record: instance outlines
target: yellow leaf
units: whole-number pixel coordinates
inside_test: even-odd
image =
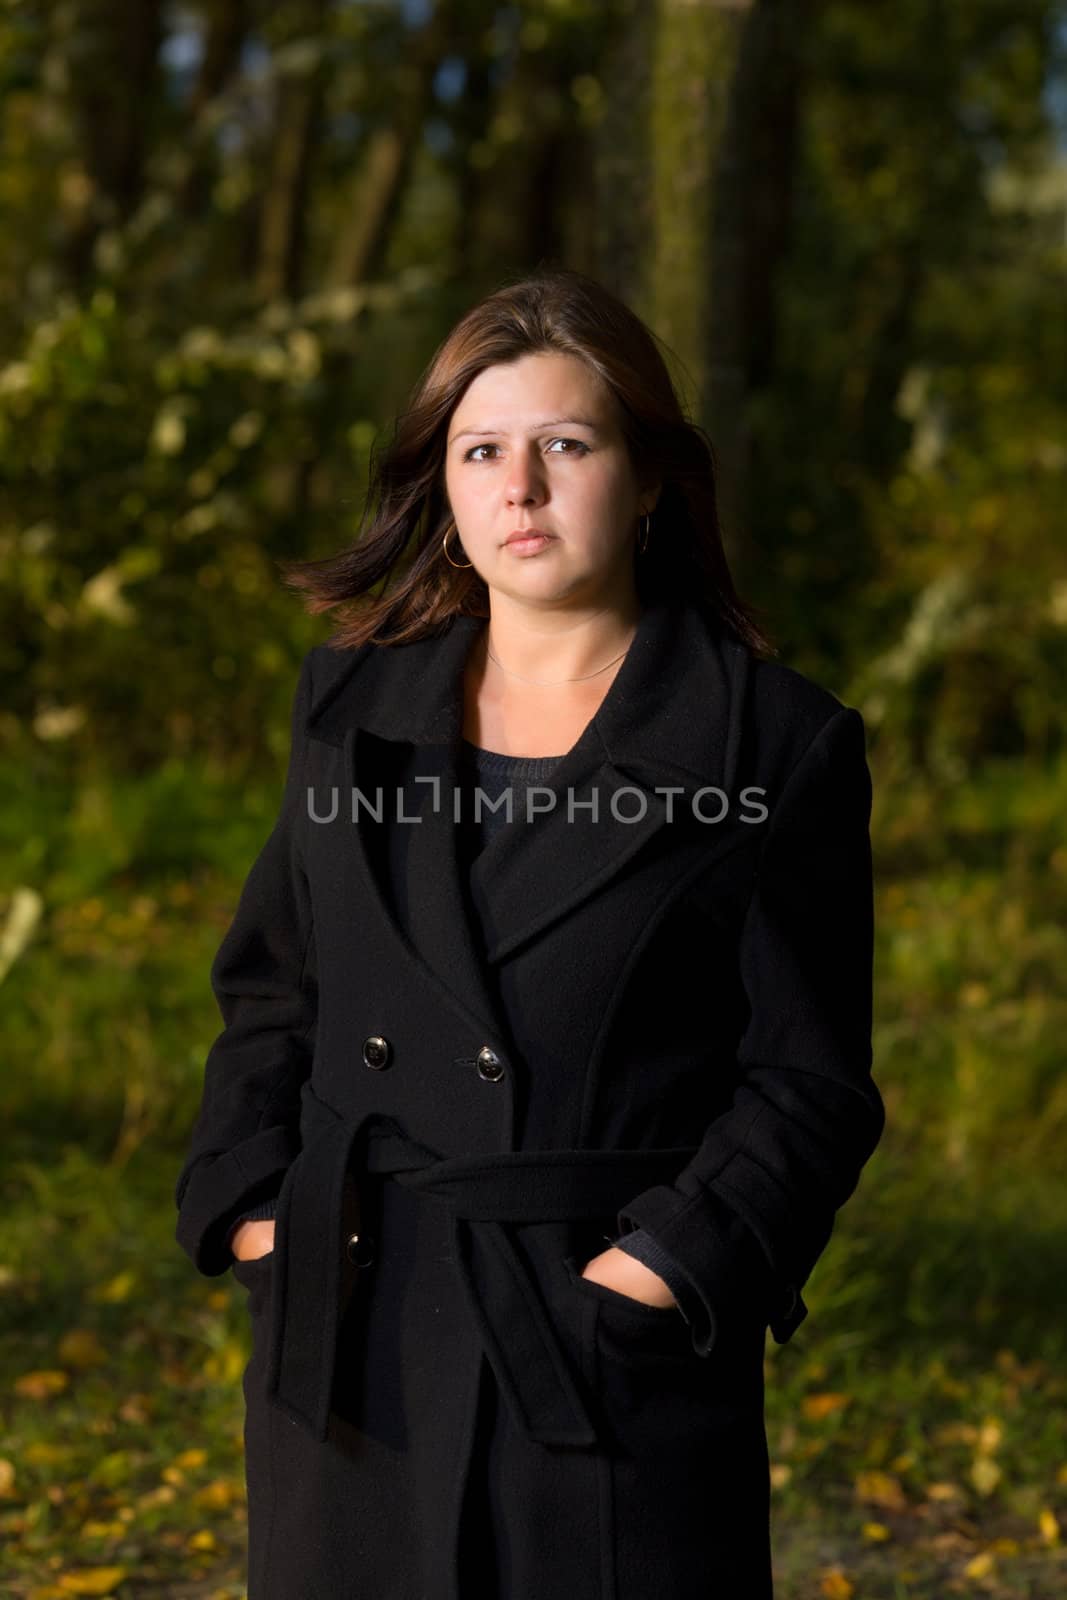
[[[873,1469],[859,1472],[855,1482],[855,1492],[859,1499],[882,1505],[894,1509],[906,1509],[907,1501],[903,1489],[898,1479],[887,1473]]]
[[[948,1501],[963,1498],[964,1490],[956,1483],[949,1481],[940,1481],[927,1484],[926,1493],[928,1499],[939,1502]]]
[[[68,1366],[80,1370],[106,1364],[108,1356],[95,1331],[88,1329],[76,1328],[68,1331],[59,1341],[58,1352],[60,1359]]]
[[[227,1340],[205,1359],[202,1370],[207,1377],[227,1385],[235,1383],[242,1375],[249,1355],[243,1344],[235,1340]]]
[[[850,1403],[850,1397],[840,1393],[826,1392],[806,1395],[802,1401],[802,1412],[809,1420],[820,1420],[824,1417],[842,1409]]]
[[[965,1576],[969,1578],[980,1578],[988,1576],[993,1570],[996,1560],[990,1551],[982,1551],[965,1565],[963,1571]]]
[[[198,1446],[181,1452],[174,1460],[174,1465],[181,1469],[194,1469],[203,1465],[207,1459],[207,1450]]]
[[[840,1568],[834,1568],[827,1571],[822,1577],[820,1591],[825,1600],[850,1600],[854,1593],[854,1586]]]
[[[190,1549],[212,1552],[218,1548],[217,1541],[214,1535],[210,1530],[205,1529],[198,1531],[190,1536],[187,1542]]]
[[[996,1487],[1002,1475],[1000,1466],[988,1456],[979,1456],[974,1461],[971,1468],[971,1480],[978,1492],[983,1495],[989,1495]]]
[[[137,1284],[137,1276],[133,1271],[124,1270],[102,1284],[95,1286],[90,1295],[92,1301],[107,1303],[120,1303],[129,1299]]]
[[[227,1480],[217,1479],[197,1490],[193,1496],[193,1504],[202,1509],[214,1509],[223,1510],[230,1506],[239,1496],[238,1485]]]
[[[792,1476],[792,1467],[786,1463],[772,1463],[770,1471],[770,1479],[772,1488],[780,1488],[789,1482]]]
[[[24,1461],[34,1465],[66,1465],[71,1462],[75,1454],[73,1446],[58,1444],[50,1441],[40,1440],[27,1444],[23,1452]]]
[[[14,1490],[15,1471],[13,1463],[5,1458],[0,1458],[0,1496],[9,1496],[13,1494]]]
[[[1059,1521],[1050,1508],[1042,1508],[1038,1518],[1038,1523],[1042,1538],[1047,1543],[1057,1543],[1061,1533]]]
[[[164,1484],[152,1490],[147,1491],[139,1496],[136,1501],[137,1507],[142,1510],[151,1509],[174,1502],[176,1498],[176,1490],[169,1485]]]
[[[864,1538],[876,1542],[886,1541],[892,1537],[890,1529],[883,1524],[869,1521],[862,1524],[862,1534]]]
[[[125,1580],[128,1574],[124,1567],[107,1567],[92,1569],[83,1569],[60,1574],[57,1581],[60,1589],[65,1594],[98,1595],[108,1595]]]
[[[995,1419],[986,1419],[980,1427],[976,1450],[984,1454],[990,1454],[997,1449],[1002,1440],[1003,1432],[1002,1425]]]
[[[38,1370],[24,1374],[16,1380],[13,1387],[16,1393],[23,1397],[33,1399],[45,1399],[64,1390],[69,1385],[69,1376],[65,1371],[51,1370]]]
[[[117,1537],[126,1532],[125,1525],[119,1521],[108,1521],[89,1520],[82,1524],[81,1532],[84,1537]]]

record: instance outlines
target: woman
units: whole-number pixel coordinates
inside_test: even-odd
[[[703,434],[685,420],[649,330],[601,286],[579,274],[552,271],[506,287],[470,310],[439,348],[377,473],[375,521],[351,552],[289,569],[313,611],[340,608],[340,630],[305,658],[296,692],[285,799],[211,970],[224,1025],[207,1059],[203,1103],[177,1187],[178,1239],[205,1276],[231,1269],[248,1291],[254,1348],[245,1376],[250,1600],[438,1600],[565,1595],[571,1600],[762,1600],[772,1594],[763,1374],[765,1328],[785,1343],[808,1312],[800,1292],[882,1131],[885,1108],[871,1077],[871,787],[860,713],[776,661],[730,580],[716,520],[713,465]],[[478,791],[513,808],[478,818]]]

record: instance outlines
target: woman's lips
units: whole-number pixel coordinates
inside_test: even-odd
[[[545,534],[532,533],[519,537],[513,536],[506,542],[505,548],[518,555],[532,555],[547,547],[550,543],[554,542],[554,536]]]

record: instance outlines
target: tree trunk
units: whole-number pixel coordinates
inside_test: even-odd
[[[143,197],[151,111],[158,98],[159,53],[162,41],[162,0],[83,0],[71,10],[60,46],[66,58],[71,97],[86,170],[93,193],[65,244],[65,257],[72,280],[80,284],[90,271],[93,247],[100,228],[127,221]]]
[[[301,50],[299,58],[291,58],[277,77],[277,97],[272,150],[260,213],[259,254],[256,279],[259,296],[265,301],[281,298],[295,299],[303,290],[304,257],[310,177],[320,131],[326,71],[324,57],[329,24],[330,0],[310,0],[301,39],[288,46],[290,51]]]

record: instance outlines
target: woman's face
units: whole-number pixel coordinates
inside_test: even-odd
[[[615,396],[578,357],[553,352],[532,354],[485,369],[471,383],[450,418],[444,485],[459,534],[450,534],[447,550],[454,561],[469,559],[490,588],[525,602],[592,601],[619,585],[632,586],[632,553],[640,516],[654,505],[657,489],[639,490],[623,438]],[[535,547],[507,546],[514,529],[537,527],[552,537]]]

